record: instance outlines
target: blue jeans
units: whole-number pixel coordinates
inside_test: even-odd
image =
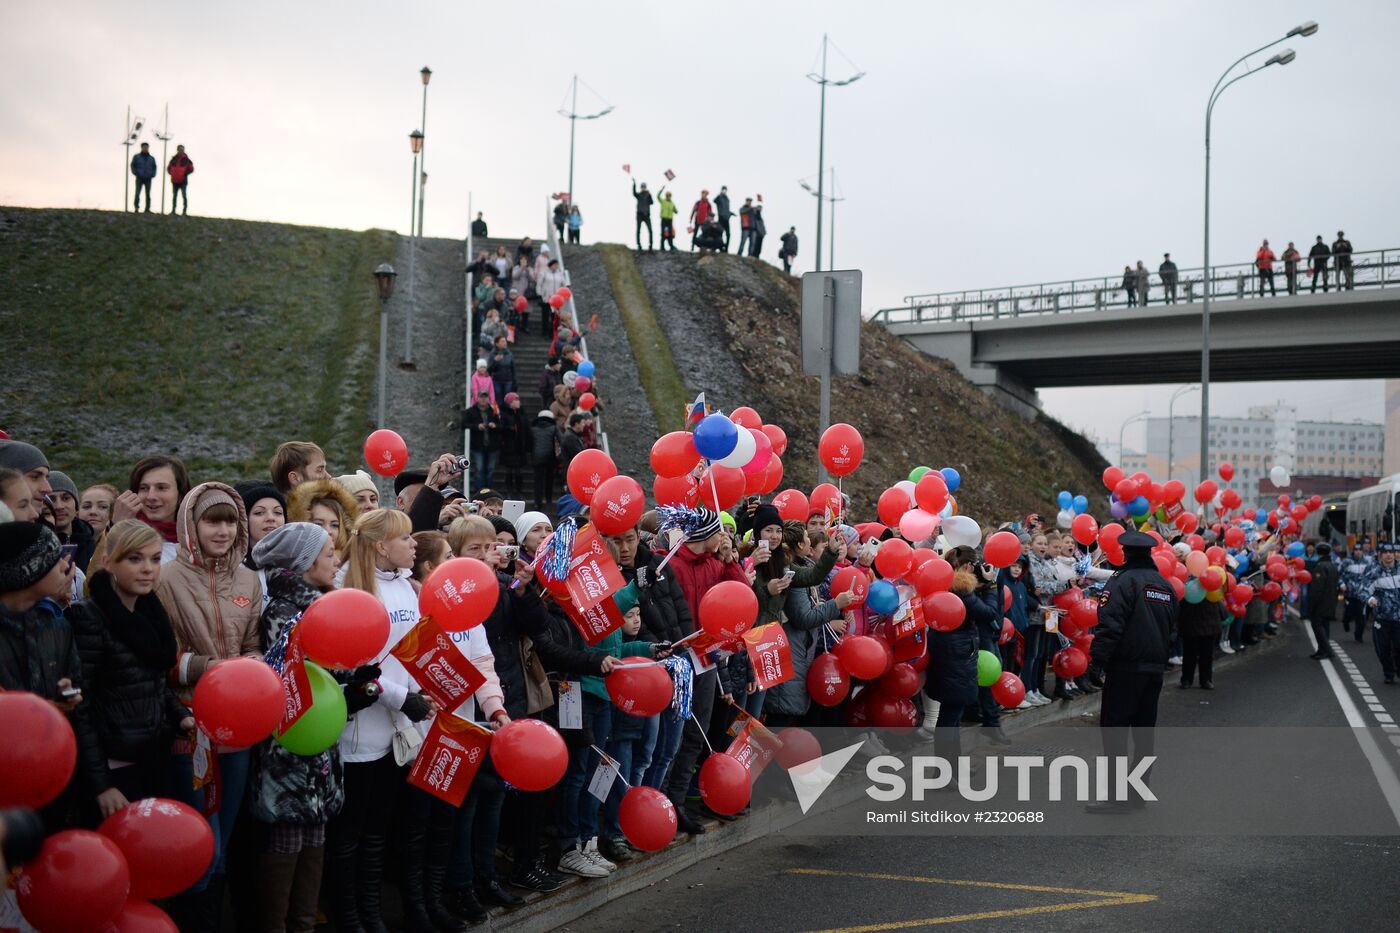
[[[456,816],[455,835],[447,877],[448,887],[453,890],[470,890],[474,883],[488,884],[495,879],[495,851],[505,794],[504,786],[487,761],[477,774]]]
[[[648,767],[641,781],[643,785],[664,791],[667,778],[672,763],[679,749],[684,732],[685,720],[679,719],[669,708],[658,715],[658,733]]]
[[[1024,658],[1020,676],[1026,693],[1040,690],[1043,685],[1043,658],[1044,630],[1043,626],[1028,626],[1024,634],[1025,642]]]
[[[499,459],[499,450],[484,450],[472,449],[470,456],[476,471],[476,485],[474,489],[463,491],[473,493],[481,489],[490,487],[493,473]]]
[[[636,784],[634,777],[646,738],[647,724],[658,717],[639,718],[615,710],[612,733],[604,750],[617,764],[621,778],[632,784]],[[622,799],[628,788],[620,778],[613,783],[605,808],[602,834],[604,838],[622,838],[618,815]]]
[[[570,750],[570,756],[560,795],[559,837],[561,846],[565,851],[597,835],[597,818],[600,802],[585,790],[601,760],[591,747],[581,745]],[[592,734],[595,745],[605,749],[611,729],[612,704],[585,691],[582,696],[584,719]]]
[[[218,754],[221,803],[219,811],[207,818],[213,832],[215,848],[213,861],[204,875],[190,890],[203,892],[211,876],[224,873],[227,848],[242,804],[249,774],[251,757],[249,749]],[[188,754],[176,754],[172,757],[174,797],[200,811],[204,805],[205,789],[193,790],[192,760]]]

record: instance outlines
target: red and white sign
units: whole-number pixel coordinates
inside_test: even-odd
[[[486,757],[491,741],[491,732],[449,714],[439,714],[420,749],[408,778],[410,784],[455,806],[460,806],[477,771]]]
[[[626,584],[602,538],[591,525],[578,532],[575,537],[573,555],[569,573],[565,581],[570,598],[579,609],[588,609],[598,605],[608,596],[623,588]]]
[[[311,685],[305,666],[305,656],[297,629],[293,631],[287,642],[281,676],[284,690],[285,707],[283,717],[277,729],[279,734],[291,728],[310,708],[312,701]]]
[[[791,679],[795,674],[788,638],[780,623],[774,622],[749,631],[742,636],[752,665],[758,689],[765,690]]]
[[[623,618],[613,599],[609,597],[596,605],[582,610],[576,603],[567,600],[559,602],[566,615],[579,631],[587,645],[591,646],[595,645],[608,635],[622,626]]]
[[[725,753],[742,763],[755,778],[771,761],[778,742],[773,734],[750,716],[734,739]]]
[[[923,629],[926,624],[923,609],[922,601],[913,587],[897,586],[902,603],[891,618],[891,631],[895,640],[902,639]]]
[[[447,633],[429,617],[425,616],[392,648],[392,653],[441,710],[454,710],[486,682],[486,678],[460,651]]]

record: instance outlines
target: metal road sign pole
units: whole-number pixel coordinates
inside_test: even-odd
[[[819,437],[824,434],[830,424],[830,404],[836,289],[836,284],[833,278],[824,276],[821,314],[822,342],[819,417]],[[830,475],[818,456],[818,477],[820,482],[829,482]]]

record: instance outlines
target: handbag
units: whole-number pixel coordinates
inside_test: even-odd
[[[521,637],[520,645],[522,669],[527,698],[527,714],[534,714],[554,706],[555,699],[549,685],[547,673],[529,636]]]
[[[392,738],[392,750],[396,764],[400,766],[409,765],[415,760],[423,742],[423,737],[410,721],[405,725],[397,725],[401,714],[393,713],[396,730]]]

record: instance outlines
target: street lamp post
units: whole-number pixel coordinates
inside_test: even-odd
[[[1293,50],[1286,49],[1270,57],[1263,65],[1248,69],[1226,82],[1227,77],[1245,60],[1294,36],[1309,37],[1318,31],[1318,24],[1312,20],[1290,29],[1287,34],[1241,57],[1222,73],[1211,93],[1206,111],[1205,132],[1204,235],[1202,323],[1201,400],[1200,437],[1200,475],[1203,480],[1209,473],[1210,308],[1212,282],[1209,247],[1210,237],[1210,186],[1211,124],[1213,107],[1225,90],[1238,81],[1274,64],[1287,65],[1297,56]]]
[[[168,158],[168,142],[173,138],[169,128],[168,102],[165,106],[162,129],[156,132],[156,138],[162,141],[162,160],[159,170],[161,181],[161,213],[164,214],[166,185]]]
[[[1180,387],[1174,392],[1169,401],[1169,438],[1167,470],[1167,480],[1173,479],[1172,472],[1174,464],[1174,403],[1180,397],[1199,387],[1195,385],[1189,384]]]
[[[828,196],[820,195],[818,190],[811,187],[805,179],[798,182],[801,187],[815,198],[823,197],[831,206],[831,226],[829,239],[828,252],[829,259],[828,264],[829,269],[835,269],[834,256],[835,228],[835,203],[846,199],[836,195],[835,167],[831,168],[831,186],[832,194]],[[820,270],[820,256],[817,256],[816,266]]]
[[[420,132],[419,150],[414,151],[421,151],[421,170],[426,176],[426,152],[423,144],[426,127],[426,103],[428,86],[432,73],[431,69],[425,66],[420,72],[423,87],[422,108],[422,115],[420,123]],[[423,228],[424,189],[420,183],[418,190],[417,221],[416,235],[422,237]]]
[[[416,263],[416,251],[417,237],[414,232],[413,208],[415,199],[411,193],[411,220],[409,234],[410,258],[409,283],[409,300],[405,318],[405,330],[403,368],[410,371],[414,369],[413,356],[413,315],[415,303]],[[425,135],[417,129],[408,135],[414,159],[412,182],[420,198],[422,183],[427,177],[419,178],[419,156],[422,150]]]
[[[810,73],[806,76],[820,86],[819,144],[817,204],[818,209],[815,242],[815,271],[821,271],[821,259],[824,188],[824,134],[826,90],[828,85],[837,87],[849,85],[863,77],[865,73],[859,71],[854,75],[843,80],[833,80],[827,78],[827,57],[829,42],[828,35],[824,33],[822,41],[821,64],[821,73]]]
[[[1124,421],[1120,427],[1119,460],[1119,468],[1122,469],[1124,460],[1124,434],[1127,426],[1134,423],[1140,422],[1149,416],[1150,412],[1145,410],[1129,417]]]
[[[376,288],[376,293],[381,303],[379,360],[378,367],[378,388],[377,427],[386,427],[386,403],[387,303],[393,292],[394,281],[397,274],[392,265],[388,263],[381,263],[373,272]]]
[[[593,120],[601,118],[616,109],[609,103],[600,111],[588,114],[578,114],[577,101],[579,80],[576,74],[572,77],[571,92],[571,103],[568,109],[561,108],[558,113],[570,120],[569,168],[567,194],[569,207],[574,204],[573,191],[574,163],[576,124],[578,120]]]

